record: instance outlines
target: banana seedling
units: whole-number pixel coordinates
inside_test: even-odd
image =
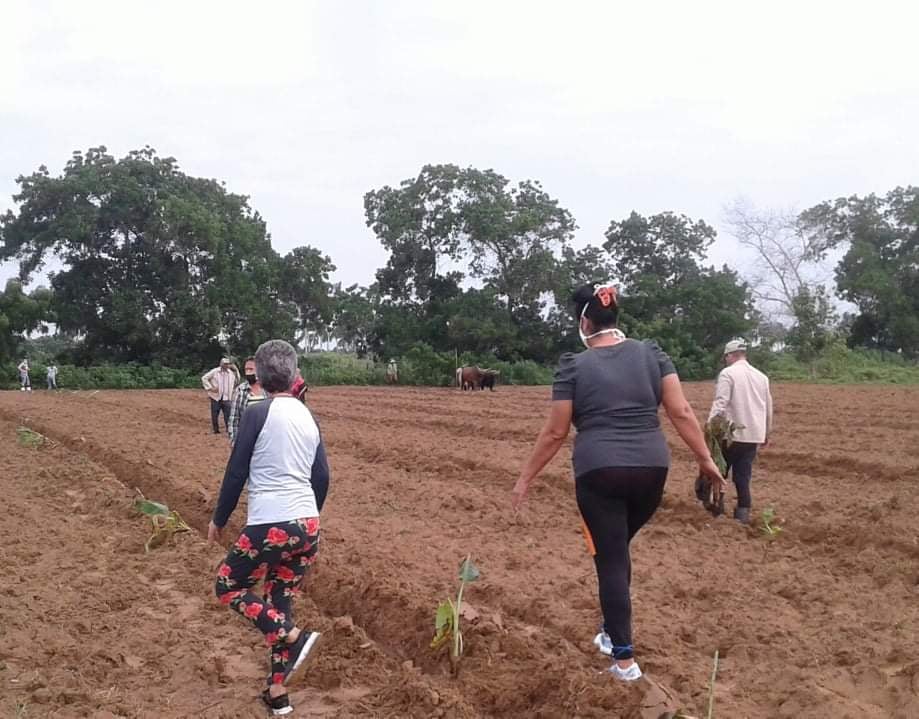
[[[761,520],[762,518],[762,531],[768,538],[775,538],[783,531],[781,526],[775,524],[778,520],[774,508],[768,507],[762,511]]]
[[[452,664],[455,668],[464,650],[463,637],[460,627],[460,619],[462,608],[462,599],[466,584],[474,582],[479,579],[480,573],[477,567],[473,564],[469,555],[460,564],[458,576],[460,583],[458,594],[455,603],[449,598],[440,603],[437,608],[435,620],[435,635],[431,643],[431,648],[437,650],[449,642],[451,646],[450,655]]]
[[[147,516],[151,523],[153,533],[145,544],[145,552],[149,553],[151,549],[169,542],[173,535],[178,532],[189,531],[190,527],[181,517],[178,512],[172,511],[164,504],[146,499],[141,493],[135,500],[133,505],[136,510]]]
[[[45,436],[25,426],[21,426],[17,428],[17,436],[19,445],[30,448],[37,448],[46,444],[53,446],[53,442]]]
[[[704,428],[704,434],[707,446],[715,463],[725,478],[728,472],[727,461],[724,455],[724,450],[731,446],[736,430],[744,429],[742,425],[736,425],[723,416],[717,415],[707,422]],[[705,508],[715,516],[724,515],[724,494],[700,473],[696,481],[695,488],[697,498],[702,502]]]

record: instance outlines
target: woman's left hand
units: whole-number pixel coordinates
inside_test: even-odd
[[[512,506],[515,511],[519,510],[526,498],[529,486],[529,482],[525,478],[521,477],[516,483],[512,491]]]

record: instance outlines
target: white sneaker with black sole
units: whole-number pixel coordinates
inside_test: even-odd
[[[640,680],[643,675],[637,662],[633,662],[628,668],[624,669],[620,668],[618,664],[614,663],[608,670],[617,680],[628,682]]]
[[[613,652],[613,645],[609,635],[604,631],[599,632],[593,640],[593,644],[597,647],[601,654],[608,656],[611,656]]]
[[[286,686],[298,672],[305,668],[310,657],[313,653],[321,635],[320,632],[312,632],[301,630],[300,634],[295,642],[290,646],[289,653],[288,668],[283,682]]]

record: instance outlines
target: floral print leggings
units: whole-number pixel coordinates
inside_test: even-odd
[[[314,517],[273,524],[251,525],[244,527],[238,539],[218,569],[215,591],[220,602],[231,607],[249,620],[263,633],[270,648],[271,672],[267,683],[282,683],[285,677],[289,656],[288,645],[285,639],[295,626],[292,615],[291,600],[302,579],[314,561],[318,551],[320,527],[319,518]],[[261,597],[250,590],[259,582],[263,581],[263,592]]]

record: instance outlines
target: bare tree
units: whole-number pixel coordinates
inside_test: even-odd
[[[739,198],[725,208],[725,220],[729,232],[741,246],[753,251],[755,258],[750,266],[742,273],[749,283],[755,298],[764,310],[780,318],[795,319],[795,300],[804,290],[811,291],[826,287],[832,276],[823,262],[828,248],[823,240],[803,232],[799,225],[797,213],[791,210],[758,209],[744,198]]]

